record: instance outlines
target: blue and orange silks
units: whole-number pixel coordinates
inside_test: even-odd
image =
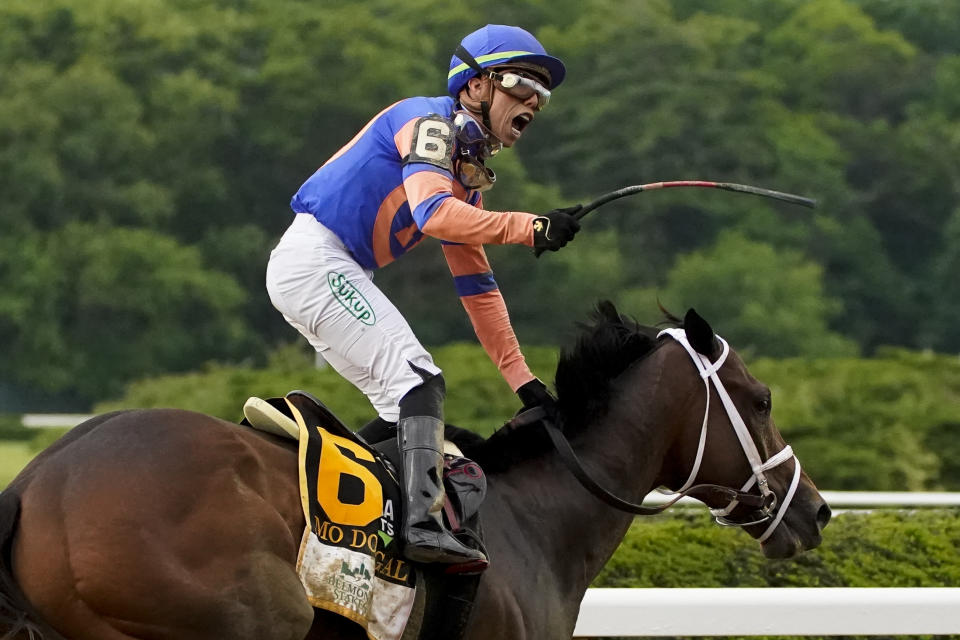
[[[456,287],[481,343],[513,390],[533,378],[524,361],[504,303],[483,250],[482,244],[533,244],[533,214],[521,212],[496,212],[483,210],[480,192],[465,190],[451,171],[457,150],[453,135],[444,137],[445,122],[452,123],[456,103],[449,97],[414,97],[397,102],[380,112],[350,141],[313,174],[292,198],[291,207],[297,213],[311,213],[322,225],[336,234],[359,265],[371,270],[384,266],[413,248],[427,235],[441,239]]]

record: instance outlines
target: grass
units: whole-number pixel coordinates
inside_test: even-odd
[[[29,442],[17,441],[0,441],[0,487],[6,487],[9,483],[26,465],[37,453],[31,446]]]

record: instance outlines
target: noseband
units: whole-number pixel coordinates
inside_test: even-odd
[[[667,335],[683,346],[697,368],[705,386],[706,403],[697,453],[691,472],[687,480],[675,493],[682,494],[692,488],[699,472],[706,443],[710,405],[710,383],[713,383],[752,470],[751,476],[737,493],[744,494],[756,484],[764,501],[751,520],[742,522],[732,521],[728,517],[743,498],[734,498],[723,508],[710,510],[718,524],[726,526],[748,526],[771,522],[758,541],[762,543],[772,534],[783,518],[794,496],[800,480],[801,467],[789,444],[764,462],[752,437],[737,409],[718,376],[718,371],[724,363],[729,353],[729,344],[717,335],[716,339],[722,344],[722,353],[712,364],[706,356],[699,353],[691,346],[683,329],[672,328],[661,331],[658,337]],[[785,462],[793,458],[795,469],[791,483],[779,508],[777,496],[770,488],[764,472]]]

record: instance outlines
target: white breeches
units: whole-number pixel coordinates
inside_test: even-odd
[[[295,219],[271,254],[266,271],[266,285],[272,303],[290,324],[299,331],[331,366],[363,392],[383,419],[394,422],[399,419],[399,401],[409,390],[424,382],[411,364],[432,374],[440,373],[431,356],[418,341],[409,325],[388,298],[374,285],[371,272],[358,265],[340,240],[310,214],[296,214]]]

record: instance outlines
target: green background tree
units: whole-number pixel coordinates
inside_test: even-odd
[[[691,190],[653,192],[612,203],[585,219],[585,230],[567,250],[537,260],[519,247],[490,248],[491,260],[523,344],[558,344],[598,297],[617,299],[644,321],[656,321],[655,300],[702,309],[720,330],[760,356],[874,354],[883,345],[950,352],[960,348],[956,303],[960,57],[954,8],[943,4],[857,0],[504,2],[454,6],[434,0],[357,2],[140,0],[9,0],[0,5],[0,242],[0,341],[0,386],[68,391],[87,407],[143,375],[200,369],[207,361],[265,363],[276,346],[297,338],[272,308],[262,286],[267,253],[290,220],[289,198],[305,178],[384,106],[409,95],[442,95],[449,54],[463,34],[487,22],[521,23],[568,63],[569,77],[519,146],[492,161],[501,178],[486,199],[491,208],[542,212],[630,184],[667,179],[702,178],[751,183],[816,196],[821,206],[814,213],[746,196]],[[435,242],[430,241],[377,278],[427,344],[473,339]],[[113,288],[115,301],[93,300],[93,287]]]

